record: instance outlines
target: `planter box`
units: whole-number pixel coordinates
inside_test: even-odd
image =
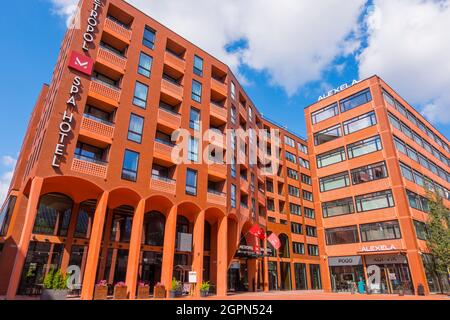
[[[164,286],[157,286],[159,287],[154,287],[154,298],[157,298],[162,299],[166,298],[166,291]]]
[[[127,288],[127,286],[116,286],[114,289],[114,299],[117,300],[123,300],[128,299]]]
[[[208,297],[209,293],[209,290],[201,290],[200,292],[200,296],[203,297]]]
[[[150,287],[148,286],[138,286],[137,297],[137,299],[148,299],[150,294]]]
[[[40,300],[65,300],[69,292],[69,290],[57,290],[47,289],[43,289],[40,298]]]
[[[94,300],[107,300],[108,290],[108,286],[95,286],[94,295]]]

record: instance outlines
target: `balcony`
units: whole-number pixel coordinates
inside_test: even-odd
[[[207,195],[207,202],[218,205],[225,206],[226,206],[226,194],[215,190],[210,190],[209,188]]]
[[[89,95],[95,99],[116,107],[118,107],[121,94],[121,89],[102,81],[95,78],[92,78],[89,89]]]
[[[247,205],[246,205],[242,203],[240,205],[240,215],[246,217],[250,217],[250,211]]]
[[[116,53],[109,49],[105,47],[100,46],[97,57],[97,62],[102,64],[122,74],[126,73],[125,72],[127,62],[127,58]]]
[[[249,189],[249,184],[248,180],[245,180],[245,179],[241,177],[240,180],[240,186],[241,190],[242,190],[246,193],[248,193]]]
[[[89,158],[83,156],[75,155],[73,159],[71,169],[72,171],[88,175],[104,179],[106,179],[107,173],[107,167],[108,169],[107,163],[102,161],[96,160]]]
[[[155,140],[154,151],[154,157],[159,158],[157,159],[163,160],[164,163],[169,164],[173,164],[172,158],[171,156],[174,145],[173,143],[165,141],[160,140],[156,139],[158,140]]]
[[[124,25],[119,22],[114,20],[109,17],[105,19],[104,27],[104,31],[112,35],[122,41],[128,44],[130,44],[131,41],[132,31]]]
[[[208,165],[208,174],[209,174],[214,177],[222,179],[226,179],[227,177],[227,165],[225,164],[216,163]]]
[[[175,54],[169,51],[166,51],[164,57],[164,63],[169,66],[184,74],[185,72],[186,67],[186,63],[184,59],[181,58]]]
[[[265,205],[266,203],[266,198],[264,193],[259,190],[258,193],[258,199],[259,203]]]
[[[80,134],[111,144],[113,139],[114,131],[114,125],[106,121],[95,117],[89,114],[84,114],[81,123],[80,130]]]
[[[183,87],[179,84],[169,79],[170,78],[163,77],[161,85],[161,89],[162,93],[163,93],[170,96],[170,97],[175,98],[178,102],[182,102],[183,98]]]
[[[219,122],[226,123],[227,121],[227,109],[214,103],[215,102],[211,102],[210,105],[210,116],[219,120],[221,121]]]
[[[227,84],[221,81],[214,78],[211,78],[211,90],[219,94],[223,97],[227,97],[227,90],[228,92]]]
[[[181,124],[181,115],[165,108],[160,106],[158,110],[158,117],[157,119],[158,123],[165,127],[175,130],[180,128]]]
[[[157,191],[167,193],[174,195],[175,195],[176,191],[176,181],[169,178],[156,175],[152,175],[152,177],[150,187],[153,191]]]
[[[240,103],[239,104],[239,111],[240,117],[241,117],[246,120],[247,120],[247,111],[244,105]]]

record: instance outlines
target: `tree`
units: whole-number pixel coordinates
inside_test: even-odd
[[[442,197],[437,194],[429,194],[428,198],[429,208],[429,216],[426,224],[427,230],[427,245],[434,260],[433,271],[438,275],[441,291],[447,286],[443,286],[441,281],[444,279],[448,279],[450,267],[450,221],[449,210],[444,205]]]

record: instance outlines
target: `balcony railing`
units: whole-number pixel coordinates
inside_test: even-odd
[[[160,122],[172,128],[176,129],[180,128],[181,124],[181,115],[173,111],[166,108],[160,106],[159,110],[158,111],[158,122]]]
[[[216,190],[208,189],[207,200],[208,202],[216,204],[225,206],[226,204],[226,194],[222,192],[220,192]]]
[[[225,123],[227,120],[227,109],[222,106],[218,105],[212,101],[211,100],[210,109],[210,113],[212,117],[218,118],[224,121]]]
[[[165,93],[175,97],[180,100],[182,99],[183,93],[183,86],[177,82],[170,78],[163,76],[161,87],[161,88]]]
[[[84,114],[83,119],[82,117],[81,129],[83,129],[89,132],[103,136],[107,138],[112,139],[114,134],[114,126],[113,124],[101,119],[97,118],[96,117],[89,114]]]
[[[107,31],[111,31],[116,34],[128,41],[132,40],[131,39],[132,31],[127,27],[116,20],[110,17],[108,17],[105,21],[104,30]]]
[[[170,66],[173,67],[179,71],[183,73],[184,73],[186,65],[186,64],[185,60],[174,53],[170,51],[166,50],[164,60],[165,63]]]
[[[226,97],[227,95],[227,85],[223,82],[214,78],[211,78],[211,89],[217,92]]]
[[[100,46],[98,54],[98,60],[103,60],[120,69],[124,72],[127,62],[127,58],[118,54],[110,49],[103,46]]]
[[[120,100],[121,90],[121,89],[117,87],[107,83],[94,77],[93,76],[90,86],[90,90],[94,93],[98,94],[106,98],[111,99],[117,102]]]
[[[91,158],[80,155],[74,155],[72,166],[72,171],[73,171],[101,178],[106,179],[108,164],[103,161]]]
[[[152,175],[151,185],[151,189],[156,191],[160,191],[172,194],[175,194],[176,190],[176,181],[167,177],[160,176],[155,174]]]

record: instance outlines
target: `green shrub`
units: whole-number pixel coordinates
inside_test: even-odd
[[[68,276],[62,273],[60,269],[55,272],[52,268],[45,277],[44,280],[43,284],[45,289],[59,290],[63,290],[67,289],[67,282]]]
[[[53,288],[53,284],[54,276],[55,274],[53,269],[50,269],[50,270],[45,277],[43,283],[44,288],[47,289],[51,289]]]

